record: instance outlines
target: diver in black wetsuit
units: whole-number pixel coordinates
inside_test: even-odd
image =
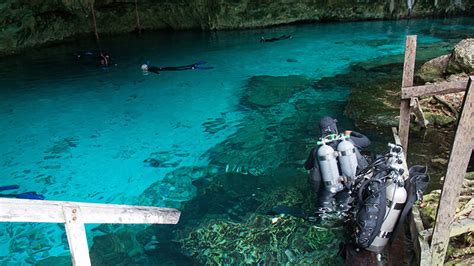
[[[204,69],[211,69],[214,67],[202,67],[201,65],[205,64],[205,62],[199,62],[192,64],[183,66],[169,67],[164,67],[148,66],[148,64],[142,64],[141,69],[145,72],[152,72],[160,75],[160,71],[181,71],[185,70]]]
[[[346,189],[337,193],[333,193],[324,187],[321,187],[322,178],[317,157],[318,148],[314,147],[311,151],[304,165],[306,170],[310,170],[309,181],[313,190],[317,195],[317,205],[316,203],[317,213],[321,213],[334,211],[336,207],[336,201],[338,202],[337,206],[341,206],[345,210],[349,209],[348,202],[350,198]],[[350,136],[349,141],[352,142],[356,150],[357,163],[358,163],[357,169],[360,170],[367,167],[368,163],[365,157],[361,155],[358,149],[364,148],[370,145],[370,140],[363,134],[353,131],[346,132],[346,134]],[[338,134],[337,126],[336,124],[337,120],[330,117],[325,117],[320,120],[319,128],[320,127],[322,138],[331,134]],[[338,142],[328,143],[335,151],[337,146]]]
[[[262,36],[260,42],[272,42],[282,40],[289,39],[293,37],[290,35],[281,35],[283,36],[271,38],[267,39],[266,38]]]

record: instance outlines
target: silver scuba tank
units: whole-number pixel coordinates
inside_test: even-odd
[[[350,180],[353,180],[355,177],[358,163],[357,162],[356,151],[354,145],[349,141],[345,139],[349,136],[342,136],[342,141],[338,144],[337,149],[337,150],[339,154],[339,162],[342,173],[342,174]]]
[[[325,189],[333,193],[339,192],[343,189],[343,185],[341,184],[340,179],[339,171],[336,158],[337,154],[332,147],[323,142],[322,143],[317,152],[319,165],[320,165],[320,169]]]
[[[407,199],[407,193],[404,187],[394,182],[386,188],[386,213],[381,227],[379,232],[367,250],[377,253],[381,252],[388,242],[394,230]],[[388,181],[391,182],[391,180]]]

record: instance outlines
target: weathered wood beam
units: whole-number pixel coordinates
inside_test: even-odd
[[[65,227],[72,261],[74,266],[89,266],[91,265],[85,228],[83,222],[83,218],[80,207],[75,205],[69,204],[63,204],[63,208],[62,208],[65,221]]]
[[[404,63],[402,84],[402,88],[409,87],[413,86],[414,73],[416,52],[416,43],[417,35],[410,35],[406,37],[406,42]],[[410,99],[402,99],[400,106],[399,132],[401,144],[406,152],[408,145],[408,140],[410,121]]]
[[[458,123],[455,137],[451,152],[446,175],[440,197],[440,202],[438,207],[431,245],[432,260],[432,264],[437,265],[443,265],[450,237],[451,225],[455,216],[456,208],[465,175],[470,158],[474,141],[474,76],[470,76],[463,103],[462,110]]]
[[[435,84],[431,84],[419,86],[407,87],[402,87],[402,96],[401,94],[402,99],[409,99],[414,97],[418,97],[445,94],[458,92],[465,91],[467,86],[468,80],[466,79],[465,81],[461,81],[443,82]]]
[[[177,224],[181,213],[176,209],[155,207],[148,207],[125,205],[101,204],[74,202],[50,201],[2,198],[0,200],[0,222],[37,222],[64,223],[63,206],[68,205],[78,206],[81,210],[83,223],[106,223],[129,224]]]
[[[425,239],[423,234],[420,233],[425,231],[424,230],[423,224],[420,213],[418,207],[414,205],[411,211],[411,216],[410,230],[415,249],[415,253],[420,266],[431,266],[431,254],[430,247],[427,240]]]

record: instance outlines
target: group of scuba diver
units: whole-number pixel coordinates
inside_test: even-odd
[[[312,149],[304,165],[305,169],[309,171],[309,183],[316,196],[316,209],[313,215],[305,215],[307,219],[312,222],[332,219],[337,217],[346,221],[352,234],[350,246],[361,248],[380,254],[386,245],[394,239],[410,209],[417,200],[421,200],[423,193],[427,187],[429,179],[426,166],[414,166],[410,168],[408,174],[404,171],[405,157],[402,146],[389,143],[387,154],[377,155],[372,158],[361,154],[360,150],[370,146],[370,140],[364,135],[355,131],[346,131],[340,134],[337,128],[337,120],[330,117],[325,117],[320,120],[319,127],[322,132],[316,147]]]
[[[192,64],[180,66],[169,66],[165,67],[151,66],[149,62],[142,64],[141,67],[142,71],[146,74],[150,72],[157,74],[164,71],[177,71],[194,70],[198,69],[202,70],[213,69],[213,67],[209,67],[203,66],[207,63],[203,61],[199,61]],[[73,54],[78,58],[92,58],[97,60],[96,66],[101,68],[106,69],[110,66],[117,64],[112,64],[112,59],[109,54],[105,51],[87,51]],[[260,42],[273,42],[292,38],[292,35],[281,35],[283,36],[269,38],[261,37]]]

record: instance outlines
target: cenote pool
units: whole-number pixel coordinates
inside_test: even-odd
[[[2,58],[0,65],[0,185],[18,185],[19,189],[4,193],[35,191],[50,200],[57,200],[172,207],[182,211],[179,225],[130,226],[108,225],[87,225],[87,231],[92,263],[98,265],[165,265],[262,263],[267,264],[297,263],[322,264],[344,264],[337,254],[341,243],[347,235],[341,223],[314,225],[288,215],[273,226],[268,212],[275,205],[298,207],[308,212],[312,210],[314,196],[306,182],[306,173],[302,165],[317,136],[316,126],[321,116],[330,115],[339,119],[339,128],[354,128],[354,122],[343,114],[351,88],[344,80],[327,79],[342,74],[351,75],[355,65],[366,62],[388,64],[402,61],[406,34],[418,34],[418,50],[433,57],[446,53],[473,28],[474,18],[455,19],[313,24],[293,25],[255,30],[212,32],[148,32],[138,39],[135,35],[105,36],[99,45],[88,39],[29,51],[21,55]],[[1,223],[0,228],[0,265],[61,265],[71,263],[64,226],[53,224]],[[212,68],[144,75],[139,66],[146,62],[158,66],[186,65],[202,60]],[[74,52],[108,50],[114,65],[106,69],[96,68],[96,60],[89,57],[76,58]],[[290,33],[294,38],[272,43],[259,43],[261,36],[278,36]],[[365,131],[376,143],[386,143],[392,136]],[[370,82],[370,73],[366,76],[351,76],[361,84]]]

